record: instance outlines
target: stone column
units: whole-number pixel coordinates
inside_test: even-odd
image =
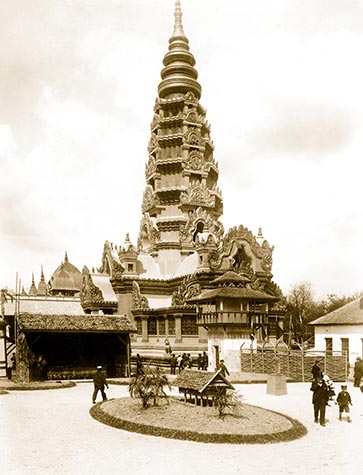
[[[146,316],[142,316],[141,320],[142,326],[142,337],[141,341],[143,342],[147,342],[149,341],[148,336],[148,317]]]
[[[176,314],[175,317],[175,342],[177,343],[181,343],[182,341],[181,323],[182,315],[180,314]]]

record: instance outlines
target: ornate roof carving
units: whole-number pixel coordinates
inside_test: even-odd
[[[80,297],[82,305],[97,304],[103,303],[105,302],[101,291],[93,282],[88,268],[84,265],[82,272],[82,284],[80,293]]]
[[[205,209],[198,207],[196,210],[190,211],[189,210],[187,222],[180,225],[179,234],[179,238],[180,242],[191,243],[194,235],[197,230],[198,223],[203,223],[203,232],[208,232],[214,235],[216,239],[216,242],[219,242],[222,237],[224,233],[223,225],[220,221],[216,219]]]
[[[160,205],[159,197],[158,196],[154,191],[151,185],[147,185],[144,192],[142,203],[142,212],[144,213],[157,206]]]
[[[155,219],[150,217],[149,213],[145,212],[141,221],[140,228],[138,243],[139,248],[143,249],[143,244],[146,243],[155,244],[160,241],[160,233],[156,224]]]
[[[181,204],[186,204],[199,207],[201,206],[211,208],[215,207],[215,196],[212,195],[210,189],[209,190],[205,184],[196,184],[194,185],[190,185],[188,189],[184,192],[182,192],[180,196],[180,200]]]
[[[133,310],[138,309],[147,309],[149,308],[149,304],[147,298],[141,294],[140,288],[138,283],[135,281],[133,281],[132,286],[132,305],[131,309]]]
[[[187,300],[193,297],[198,296],[201,292],[201,287],[193,275],[189,275],[184,278],[176,291],[172,295],[172,301],[171,306],[174,307],[187,306],[188,304]]]

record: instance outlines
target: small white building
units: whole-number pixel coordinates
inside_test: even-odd
[[[363,297],[348,303],[340,308],[309,323],[314,326],[315,342],[315,350],[330,352],[339,351],[346,351],[348,355],[350,366],[354,365],[356,358],[359,357],[363,358]]]

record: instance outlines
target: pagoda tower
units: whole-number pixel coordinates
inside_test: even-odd
[[[193,254],[196,259],[195,244],[199,235],[213,235],[215,241],[219,241],[223,234],[223,226],[218,219],[223,213],[222,195],[217,185],[218,179],[218,165],[213,156],[214,147],[210,135],[210,127],[206,119],[206,112],[199,102],[202,90],[198,80],[198,73],[195,67],[195,59],[189,48],[189,42],[183,30],[181,4],[179,0],[175,4],[175,20],[173,33],[169,40],[169,47],[163,61],[164,67],[161,72],[161,81],[158,87],[158,96],[155,103],[148,150],[148,160],[145,173],[146,185],[142,202],[142,217],[138,242],[140,257],[144,254],[151,256],[159,268],[161,277],[168,278],[178,275],[183,261]]]

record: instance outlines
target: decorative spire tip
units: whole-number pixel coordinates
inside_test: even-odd
[[[172,37],[179,36],[185,36],[185,34],[183,30],[182,19],[182,15],[181,4],[180,0],[176,0],[175,5],[175,12],[174,14],[175,18],[175,22],[174,29]]]

